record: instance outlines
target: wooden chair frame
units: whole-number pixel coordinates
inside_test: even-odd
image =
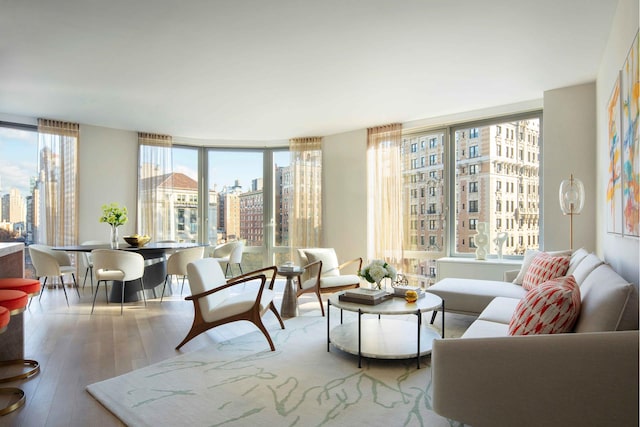
[[[336,286],[325,288],[320,288],[320,282],[322,274],[322,261],[320,260],[308,264],[303,267],[306,270],[317,266],[316,282],[314,286],[306,289],[302,289],[301,277],[298,275],[298,289],[296,293],[296,298],[306,293],[315,293],[320,305],[323,318],[325,315],[321,294],[326,293],[334,293],[340,291],[359,287],[360,283],[356,283],[342,286]],[[344,262],[338,266],[338,270],[341,270],[346,267],[357,262],[358,263],[358,271],[361,270],[363,261],[361,257]]]
[[[194,308],[194,319],[190,330],[184,339],[175,349],[178,350],[189,341],[200,334],[208,330],[221,325],[237,321],[244,320],[251,322],[261,331],[267,340],[272,351],[275,351],[275,347],[269,334],[261,319],[263,314],[268,310],[272,311],[278,320],[282,329],[286,328],[272,300],[264,310],[260,311],[260,302],[267,279],[266,274],[257,274],[271,271],[272,275],[268,289],[273,290],[278,267],[272,266],[256,270],[228,280],[225,285],[197,294],[186,297],[185,300],[189,300],[193,302]],[[211,322],[206,322],[203,317],[199,302],[200,299],[209,295],[256,279],[261,280],[260,287],[255,301],[251,308],[241,313]]]

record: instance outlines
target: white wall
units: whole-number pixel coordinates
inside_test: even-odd
[[[367,133],[366,129],[324,137],[323,145],[323,245],[327,247],[335,247],[340,263],[360,256],[366,259],[367,247],[367,235],[366,156]]]
[[[109,226],[99,222],[102,204],[117,202],[127,207],[130,217],[129,222],[119,228],[119,235],[123,236],[135,233],[137,196],[137,171],[138,167],[137,152],[137,133],[133,132],[86,125],[80,125],[79,160],[79,209],[80,213],[79,224],[79,242],[90,240],[100,240],[109,241]]]
[[[606,187],[608,180],[608,136],[606,107],[615,79],[623,65],[634,38],[639,29],[639,6],[637,0],[620,0],[613,23],[612,28],[600,66],[597,78],[597,121],[598,125],[597,140],[597,204],[598,208],[597,235],[597,252],[617,271],[637,286],[640,281],[640,240],[636,238],[615,236],[606,232]]]
[[[596,247],[595,229],[596,219],[596,142],[595,83],[545,91],[544,98],[542,156],[542,181],[541,192],[543,223],[542,248],[549,250],[557,250],[568,249],[570,245],[570,218],[561,213],[558,194],[561,182],[572,174],[583,182],[585,190],[585,205],[581,215],[573,215],[573,249],[584,247],[590,251],[595,251]]]

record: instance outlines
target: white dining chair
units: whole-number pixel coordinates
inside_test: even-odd
[[[220,263],[226,263],[225,274],[227,278],[230,270],[233,275],[233,270],[231,269],[231,265],[237,265],[240,271],[240,274],[244,274],[241,265],[244,248],[244,241],[236,240],[238,241],[232,241],[219,245],[214,248],[211,256]]]
[[[171,255],[167,261],[166,270],[167,271],[162,291],[161,302],[162,303],[167,282],[169,282],[171,290],[171,276],[182,276],[182,280],[181,295],[184,287],[185,279],[187,276],[187,264],[198,259],[203,258],[204,252],[204,247],[194,247],[192,248],[179,250]]]
[[[40,301],[45,290],[48,277],[59,277],[67,304],[69,305],[63,276],[67,275],[71,275],[75,287],[79,298],[81,298],[75,276],[76,269],[72,264],[69,255],[64,251],[53,250],[51,246],[36,244],[30,244],[29,251],[31,261],[36,271],[36,277],[39,279],[44,277],[44,280],[39,298]]]
[[[86,285],[87,276],[90,276],[91,290],[93,292],[94,281],[93,278],[93,262],[90,251],[81,252],[80,261],[81,259],[81,264],[85,269],[84,277],[83,282],[83,290]],[[95,240],[81,242],[81,246],[88,246],[99,245],[103,244],[107,246],[108,242]]]
[[[143,256],[135,252],[121,250],[101,249],[96,249],[91,252],[93,260],[94,271],[97,281],[91,312],[93,313],[100,282],[105,282],[105,294],[109,303],[109,299],[107,293],[106,281],[117,281],[121,282],[122,289],[121,310],[121,316],[123,313],[124,295],[125,285],[128,282],[139,281],[145,306],[146,306],[146,300],[143,283],[144,265],[144,260]]]

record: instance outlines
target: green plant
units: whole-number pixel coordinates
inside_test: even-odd
[[[113,203],[109,204],[102,205],[102,215],[99,220],[99,222],[106,223],[116,227],[124,224],[128,221],[127,210],[125,206],[120,207],[119,203]]]

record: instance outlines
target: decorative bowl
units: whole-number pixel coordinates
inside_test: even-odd
[[[139,235],[136,235],[132,236],[125,236],[123,237],[126,242],[130,245],[136,247],[141,247],[145,245],[150,242],[151,239],[150,236],[144,235],[145,236]]]

